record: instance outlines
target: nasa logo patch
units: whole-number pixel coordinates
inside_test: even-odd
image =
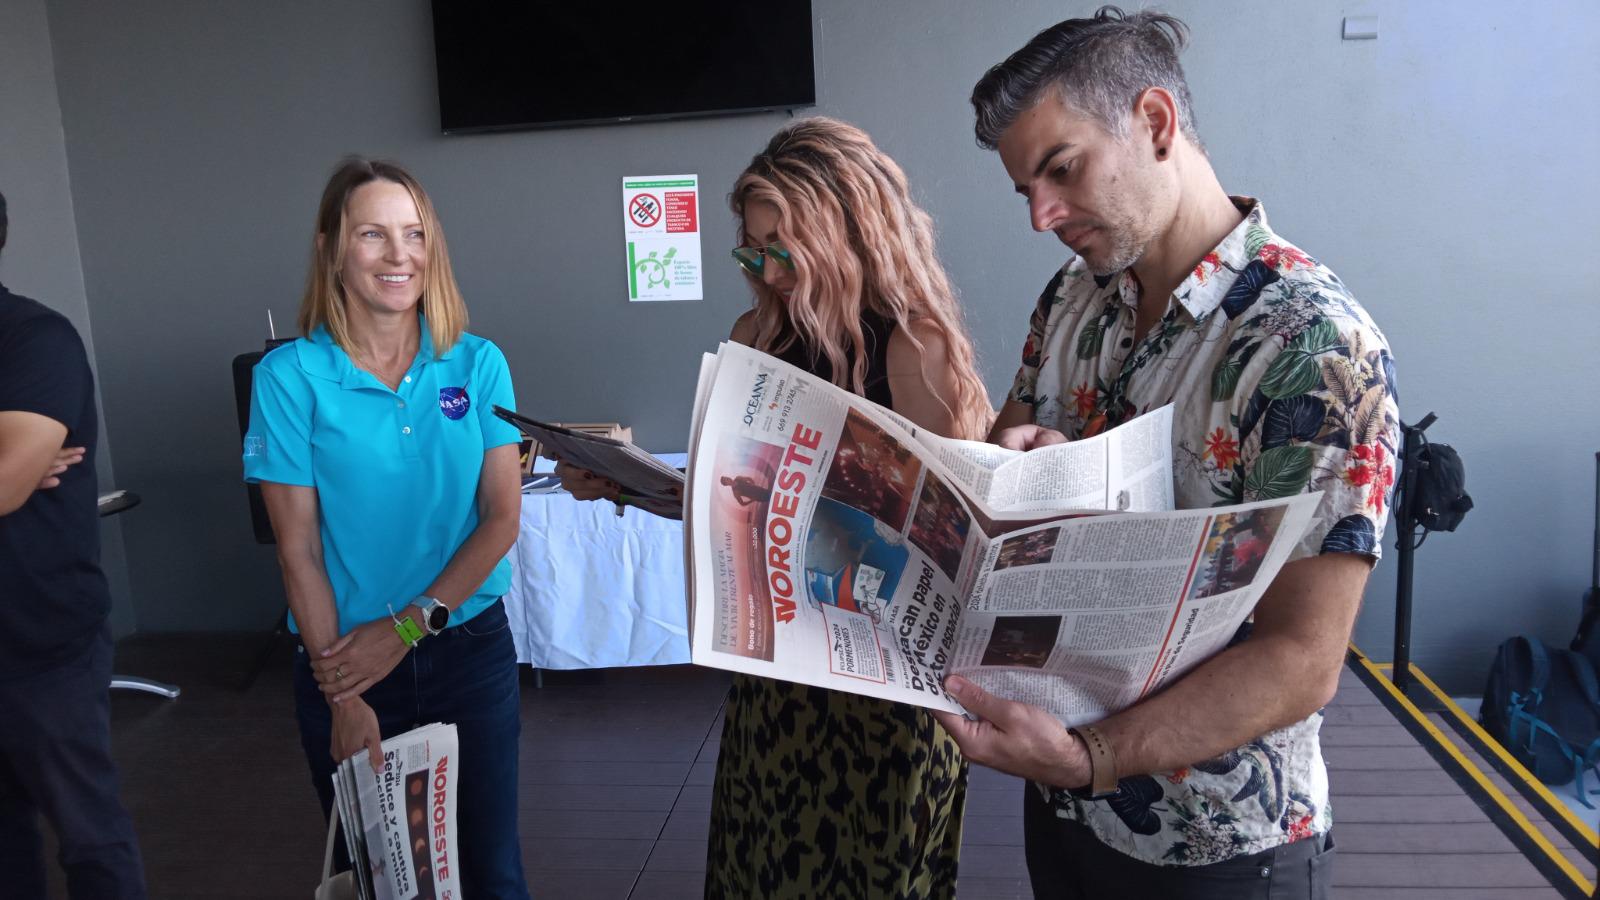
[[[452,420],[459,420],[465,416],[470,408],[470,399],[464,387],[446,387],[440,389],[439,403],[443,415]]]

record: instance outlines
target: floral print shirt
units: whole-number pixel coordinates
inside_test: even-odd
[[[1261,204],[1246,198],[1233,198],[1245,217],[1172,294],[1164,315],[1136,345],[1133,339],[1140,286],[1132,271],[1094,277],[1076,256],[1054,276],[1039,299],[1010,399],[1033,407],[1035,423],[1063,431],[1070,439],[1086,437],[1168,403],[1174,403],[1173,450],[1178,508],[1233,504],[1322,490],[1317,519],[1291,558],[1339,551],[1378,557],[1400,441],[1393,360],[1381,332],[1331,271],[1271,231]],[[1050,795],[1058,815],[1083,822],[1108,846],[1146,862],[1167,865],[1204,865],[1328,831],[1331,824],[1326,773],[1318,739],[1322,713],[1183,770],[1121,779],[1117,796],[1096,802],[1059,790]]]

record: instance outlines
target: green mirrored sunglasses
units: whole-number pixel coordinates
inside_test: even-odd
[[[737,247],[732,250],[732,256],[744,269],[756,278],[763,277],[765,261],[768,256],[776,259],[788,269],[793,270],[795,265],[788,250],[779,243],[775,242],[763,247]]]

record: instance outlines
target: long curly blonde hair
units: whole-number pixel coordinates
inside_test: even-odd
[[[754,347],[769,353],[781,353],[798,341],[820,352],[831,364],[835,384],[863,395],[869,358],[860,319],[868,309],[900,328],[920,352],[924,349],[908,326],[913,322],[929,324],[943,336],[956,386],[955,398],[940,397],[955,421],[957,438],[983,439],[994,414],[976,367],[975,353],[951,285],[936,255],[932,218],[912,200],[904,173],[861,129],[825,116],[797,120],[779,131],[738,179],[729,200],[743,235],[745,206],[752,201],[766,201],[778,208],[778,237],[791,254],[797,282],[788,304],[761,280],[746,273],[756,297]]]

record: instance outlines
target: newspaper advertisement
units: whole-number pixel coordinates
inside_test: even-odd
[[[452,724],[432,724],[382,741],[383,770],[375,774],[364,751],[342,762],[332,777],[347,847],[355,871],[358,895],[364,900],[462,900],[457,868],[456,799],[460,765],[456,727]]]
[[[1316,495],[1202,510],[1172,511],[1171,410],[1156,410],[1093,439],[1022,452],[934,436],[887,410],[751,348],[726,343],[701,366],[688,479],[686,562],[694,663],[959,712],[941,686],[944,675],[956,672],[1002,695],[1043,706],[1071,724],[1093,721],[1138,700],[1225,646],[1291,552],[1315,510]]]

